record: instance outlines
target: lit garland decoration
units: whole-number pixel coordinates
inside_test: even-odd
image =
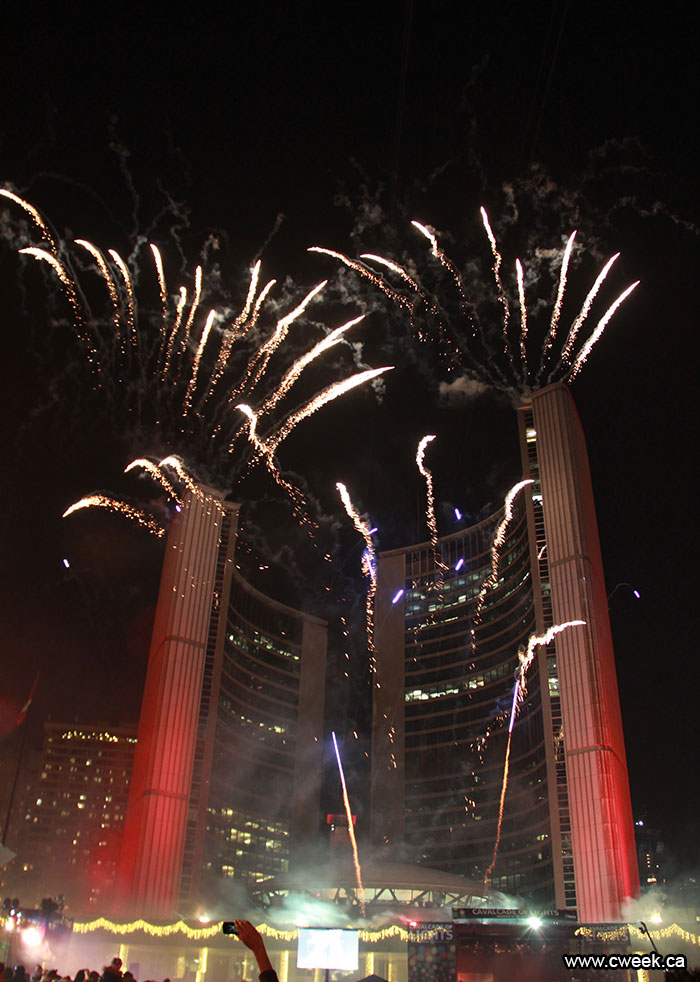
[[[126,935],[140,932],[155,937],[168,937],[180,934],[191,940],[206,940],[222,933],[222,921],[204,927],[192,928],[183,920],[169,924],[153,924],[142,919],[124,923],[118,923],[102,917],[91,921],[73,923],[74,934],[85,934],[100,930],[108,931],[117,935]],[[575,936],[603,942],[626,941],[627,933],[637,941],[647,937],[635,924],[621,924],[618,928],[598,929],[587,926],[580,926],[574,931]],[[373,943],[393,938],[408,941],[418,929],[422,931],[419,924],[413,932],[398,925],[394,925],[378,930],[359,930],[359,937],[362,942]],[[688,944],[700,946],[700,936],[685,930],[675,923],[666,927],[649,932],[655,941],[677,937]],[[298,937],[298,930],[282,931],[263,923],[256,926],[263,936],[279,941],[295,941]]]
[[[575,935],[589,939],[604,941],[623,941],[628,931],[631,939],[640,940],[646,938],[645,932],[641,931],[636,924],[631,923],[626,925],[622,925],[617,929],[606,929],[600,930],[586,926],[582,926],[576,929]],[[675,923],[669,926],[649,931],[649,935],[656,941],[665,940],[676,937],[688,944],[700,946],[700,936],[685,930]]]
[[[166,937],[178,934],[182,934],[191,940],[200,940],[213,937],[222,930],[221,922],[200,928],[193,928],[189,926],[182,920],[174,923],[161,925],[153,924],[141,919],[125,923],[117,923],[103,917],[87,922],[73,922],[73,933],[84,934],[100,930],[104,930],[119,935],[131,934],[141,932],[156,937]]]
[[[118,923],[103,917],[90,921],[73,923],[73,932],[77,934],[85,934],[101,930],[107,931],[117,935],[126,935],[140,932],[155,937],[169,937],[180,934],[189,939],[201,941],[212,938],[222,933],[222,922],[217,922],[205,927],[197,928],[191,927],[183,920],[170,924],[153,924],[142,919],[124,923]],[[371,943],[395,938],[406,941],[411,937],[411,932],[398,925],[394,925],[377,931],[359,930],[360,941]],[[264,936],[277,941],[295,941],[298,937],[298,930],[282,931],[263,923],[257,926],[257,930]]]
[[[700,946],[700,936],[692,933],[681,928],[678,924],[675,923],[666,927],[650,930],[649,934],[656,940],[669,939],[675,937],[679,938],[688,944]],[[644,938],[646,935],[635,925],[630,925],[630,934],[637,938]]]
[[[151,923],[141,919],[125,923],[117,923],[102,917],[92,921],[84,922],[73,922],[73,933],[84,934],[100,930],[106,931],[119,935],[126,935],[140,932],[155,937],[169,937],[180,933],[190,940],[206,940],[222,933],[222,922],[217,922],[205,927],[197,928],[190,927],[183,919],[175,923],[159,925]],[[265,924],[259,924],[256,929],[262,934],[275,940],[292,941],[298,937],[298,931],[280,931]]]

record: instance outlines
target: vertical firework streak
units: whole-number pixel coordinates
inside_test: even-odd
[[[233,345],[243,332],[241,328],[249,315],[251,306],[255,298],[262,261],[258,260],[252,270],[247,297],[242,310],[231,326],[224,332],[218,358],[211,377],[209,389],[204,401],[210,397],[225,367],[231,352]],[[267,285],[256,302],[256,312],[270,288],[277,282],[273,279]],[[250,327],[254,326],[257,314],[254,313]]]
[[[182,416],[186,416],[190,409],[197,382],[197,378],[200,362],[216,316],[216,310],[212,309],[207,318],[194,359],[191,377],[189,382],[184,401]]]
[[[181,286],[179,292],[179,297],[176,309],[176,314],[175,321],[168,340],[165,352],[165,359],[161,378],[164,382],[167,377],[171,363],[176,338],[182,319],[187,300],[187,291],[185,287]]]
[[[511,488],[506,497],[504,504],[504,515],[495,533],[491,549],[491,572],[482,584],[478,596],[474,614],[472,620],[471,632],[472,644],[472,656],[476,650],[476,629],[480,621],[482,609],[488,592],[497,586],[500,562],[500,550],[505,540],[508,527],[512,519],[514,502],[517,495],[522,489],[533,483],[533,479],[525,479]]]
[[[527,311],[524,290],[524,281],[523,268],[519,259],[516,259],[516,275],[518,287],[521,323],[520,349],[523,378],[527,380],[527,355],[526,344],[528,327],[527,322]]]
[[[433,478],[431,471],[425,467],[424,460],[426,449],[429,443],[436,439],[435,435],[426,435],[419,443],[416,456],[416,463],[419,471],[426,481],[426,519],[430,535],[433,564],[437,574],[437,582],[439,590],[444,584],[444,576],[446,567],[438,553],[438,533],[435,514]]]
[[[558,327],[566,284],[567,273],[576,233],[575,230],[568,239],[563,256],[558,287],[557,294],[551,317],[550,326],[545,338],[542,350],[540,369],[538,373],[538,382],[544,366],[547,354],[555,339]]]
[[[180,354],[184,353],[187,347],[194,318],[200,302],[202,289],[202,266],[197,266],[195,272],[195,292],[189,314],[183,331],[183,335],[180,344]]]
[[[336,737],[335,732],[332,732],[332,738],[339,771],[342,789],[344,805],[348,823],[348,830],[353,853],[353,859],[362,916],[364,917],[366,912],[365,907],[365,896],[357,845],[354,829],[344,773]]]
[[[127,320],[128,332],[131,336],[132,343],[136,346],[138,345],[138,336],[136,324],[135,299],[132,282],[128,267],[119,254],[113,249],[108,249],[109,254],[115,263],[123,278],[126,287],[127,307]]]
[[[168,298],[164,271],[161,254],[158,248],[154,243],[149,243],[153,256],[158,282],[162,308],[161,335],[164,342],[164,333],[167,316],[167,304]]]
[[[503,310],[503,328],[504,352],[507,356],[513,372],[517,374],[511,349],[508,331],[510,312],[507,297],[505,293],[500,275],[500,269],[502,262],[502,257],[498,249],[496,240],[490,225],[487,213],[483,205],[480,210],[482,220],[491,248],[494,260],[492,270],[497,291],[498,300]]]
[[[501,836],[503,813],[508,781],[512,734],[517,705],[519,686],[517,679],[514,688],[510,720],[508,731],[503,777],[500,797],[497,830],[492,859],[484,874],[484,890],[487,891],[491,874],[495,868]]]
[[[370,528],[368,523],[362,520],[359,514],[353,505],[346,487],[343,483],[338,482],[336,486],[347,514],[353,522],[355,528],[365,541],[365,550],[362,557],[362,569],[369,582],[366,600],[366,624],[368,652],[371,671],[376,672],[376,663],[374,641],[374,604],[376,593],[376,557]]]
[[[501,836],[504,807],[508,783],[510,754],[513,729],[518,709],[522,702],[526,693],[526,673],[534,658],[536,648],[541,645],[546,646],[560,633],[569,628],[577,626],[584,626],[586,622],[581,620],[575,620],[550,627],[543,635],[539,636],[534,635],[529,638],[527,646],[518,652],[518,667],[514,686],[507,741],[495,843],[491,861],[484,874],[484,888],[488,889],[489,880],[496,864]]]

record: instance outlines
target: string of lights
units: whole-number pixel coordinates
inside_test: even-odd
[[[103,917],[91,921],[81,922],[74,922],[73,931],[77,934],[86,934],[101,930],[118,935],[132,934],[141,932],[154,937],[167,937],[180,934],[191,940],[206,940],[222,933],[222,921],[199,927],[192,927],[182,920],[171,924],[153,924],[141,919],[125,923],[118,923]],[[411,932],[398,925],[393,925],[380,930],[360,930],[359,935],[361,941],[369,943],[395,938],[406,941],[411,937]],[[257,925],[257,929],[263,936],[279,941],[295,941],[298,937],[298,930],[282,931],[263,923]]]
[[[576,929],[575,935],[597,941],[624,941],[628,931],[630,937],[636,940],[644,939],[647,934],[636,925],[631,923],[614,928],[607,928],[601,929],[582,926]],[[675,923],[668,926],[649,931],[649,936],[656,941],[678,937],[688,944],[700,946],[700,936],[685,930]]]
[[[102,930],[119,935],[133,934],[140,932],[156,937],[165,937],[180,934],[192,940],[204,940],[220,934],[222,930],[222,921],[198,928],[192,927],[182,920],[171,924],[153,924],[141,919],[125,923],[118,923],[102,917],[91,921],[73,923],[73,933],[84,934]],[[603,942],[617,942],[625,940],[628,935],[636,940],[646,937],[636,924],[622,924],[617,927],[596,928],[587,926],[580,926],[575,931],[575,936]],[[406,941],[411,938],[412,932],[399,925],[394,925],[378,930],[359,930],[360,941],[370,943],[395,938]],[[689,944],[700,946],[700,936],[685,930],[675,923],[669,926],[649,931],[655,941],[677,937]],[[298,937],[298,930],[282,931],[263,923],[256,927],[262,935],[278,941],[295,941]]]

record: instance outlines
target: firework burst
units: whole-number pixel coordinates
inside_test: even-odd
[[[367,252],[355,260],[339,252],[315,246],[308,250],[334,258],[376,286],[392,301],[408,312],[413,332],[421,341],[427,338],[426,321],[430,321],[452,366],[473,382],[503,392],[516,404],[538,387],[557,381],[569,382],[576,378],[614,313],[640,282],[631,283],[604,311],[582,345],[578,335],[586,323],[599,291],[619,254],[615,255],[606,263],[562,339],[559,330],[563,314],[567,277],[574,251],[576,231],[571,233],[563,250],[556,293],[549,323],[540,342],[534,340],[528,322],[525,271],[520,259],[514,260],[520,316],[519,332],[513,330],[508,295],[503,279],[503,260],[485,208],[481,208],[481,218],[491,251],[492,261],[491,269],[501,321],[499,332],[486,329],[458,269],[441,248],[435,233],[421,222],[413,221],[412,226],[430,242],[431,255],[449,275],[449,281],[457,294],[460,316],[458,320],[447,312],[448,297],[443,303],[405,264]]]
[[[150,242],[141,266],[133,255],[126,262],[116,249],[104,250],[83,238],[66,243],[53,233],[36,208],[13,192],[1,190],[3,199],[29,216],[41,239],[40,245],[28,244],[19,252],[51,268],[71,306],[73,328],[88,359],[95,386],[105,401],[106,418],[124,428],[145,458],[176,448],[206,481],[230,488],[256,460],[261,460],[291,498],[298,517],[302,517],[306,503],[302,492],[282,476],[275,456],[279,446],[303,420],[342,395],[388,371],[390,366],[348,374],[341,357],[330,371],[341,378],[295,404],[293,390],[306,370],[326,353],[347,344],[344,336],[363,319],[358,316],[309,343],[308,308],[323,292],[325,281],[319,283],[299,301],[275,301],[271,296],[274,279],[260,288],[261,264],[258,260],[250,271],[246,296],[240,307],[217,287],[220,305],[203,306],[212,295],[203,266],[197,265],[193,283],[183,283],[173,297],[168,291],[165,266],[159,246]],[[139,305],[137,286],[150,278],[158,299],[155,309]],[[149,459],[150,473],[164,488],[162,471]],[[286,357],[293,365],[279,372]]]

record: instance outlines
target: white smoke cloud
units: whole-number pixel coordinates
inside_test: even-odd
[[[489,391],[490,387],[482,382],[466,375],[462,375],[449,382],[439,382],[439,399],[442,404],[454,407],[467,404]]]

